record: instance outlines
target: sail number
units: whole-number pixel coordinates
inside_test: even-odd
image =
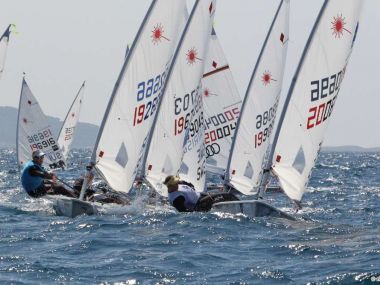
[[[180,134],[189,127],[190,127],[191,136],[195,135],[203,127],[204,123],[202,108],[203,105],[202,98],[200,95],[199,90],[199,85],[197,88],[184,96],[179,98],[176,98],[174,102],[174,111],[175,115],[179,115],[184,112],[188,112],[187,113],[174,120],[174,135],[176,136]],[[196,113],[200,113],[199,117],[195,119]],[[192,107],[190,110],[190,106]]]
[[[325,98],[330,95],[332,95],[337,91],[339,91],[341,83],[342,83],[344,73],[344,69],[338,73],[328,77],[319,80],[311,81],[311,102],[314,102]]]
[[[192,137],[196,135],[201,129],[201,128],[204,124],[203,116],[203,112],[201,112],[198,118],[193,119],[192,123],[191,121],[190,123],[190,113],[188,113],[185,117],[181,116],[180,118],[176,119],[175,118],[175,123],[174,134],[177,135],[181,134],[181,133],[189,127],[190,127],[189,132],[190,130],[190,137]]]
[[[152,116],[155,112],[156,111],[159,98],[158,96],[151,101],[147,102],[146,104],[142,104],[136,107],[134,111],[134,115],[133,126],[134,126],[141,123],[145,120]]]
[[[67,141],[72,139],[74,134],[75,128],[76,127],[68,127],[70,128],[65,128],[65,132],[64,141]]]
[[[271,124],[275,117],[278,103],[278,101],[276,101],[275,105],[268,110],[263,113],[256,116],[256,129],[259,129],[266,126],[267,124]]]
[[[205,156],[205,148],[204,144],[201,144],[201,147],[198,149],[197,150],[198,159],[197,163],[199,166],[197,169],[197,181],[199,181],[205,174],[205,161],[206,163]]]
[[[325,121],[331,116],[335,102],[337,98],[337,96],[334,97],[334,98],[325,103],[323,103],[317,106],[310,108],[309,111],[310,116],[308,118],[307,125],[307,129],[310,129],[321,124],[321,123]]]
[[[146,81],[145,81],[138,83],[137,90],[137,100],[138,102],[150,97],[160,92],[164,84],[165,83],[167,70],[164,71],[162,75],[158,75]]]
[[[263,113],[256,116],[256,129],[259,130],[262,128],[265,128],[254,135],[254,147],[257,148],[259,147],[268,140],[272,132],[278,104],[278,99],[277,99],[274,105],[267,110]]]
[[[55,139],[51,137],[51,138],[41,141],[37,143],[30,144],[30,147],[32,151],[39,149],[49,148],[47,147],[52,146],[52,149],[55,151],[59,149],[57,145],[56,144]]]
[[[30,145],[29,145],[32,151],[34,151],[38,149],[42,149],[47,148],[51,146],[53,150],[54,151],[59,150],[59,149],[54,138],[52,137],[52,133],[50,129],[45,130],[29,136],[27,136],[28,141]]]
[[[216,140],[228,137],[233,134],[233,133],[236,128],[236,122],[230,124],[205,133],[205,143],[208,144],[215,142]]]
[[[175,108],[175,115],[179,115],[182,112],[186,112],[192,104],[192,106],[194,106],[198,107],[202,104],[197,104],[197,103],[199,96],[199,86],[198,88],[185,95],[182,99],[182,97],[176,98],[174,102]],[[195,111],[198,112],[198,110]],[[190,101],[191,99],[191,103]]]
[[[164,85],[166,79],[167,73],[167,69],[160,75],[158,75],[146,81],[138,83],[137,88],[137,103],[145,99],[149,99],[149,101],[145,103],[139,105],[134,109],[133,126],[140,124],[146,120],[154,114],[157,108],[159,100],[161,90]]]
[[[210,127],[211,124],[215,127],[217,127],[224,124],[229,123],[232,121],[236,121],[239,117],[240,111],[238,107],[235,107],[231,109],[223,112],[224,113],[219,113],[215,115],[205,119],[205,128],[207,131]]]
[[[329,96],[334,96],[328,101],[309,108],[309,116],[307,119],[307,129],[313,128],[319,125],[325,121],[331,116],[340,88],[342,81],[344,77],[345,69],[333,75],[324,78],[319,80],[311,81],[311,102],[315,102],[328,97]]]
[[[254,142],[255,148],[259,147],[265,142],[269,139],[270,136],[273,129],[273,122],[271,122],[268,127],[267,127],[262,131],[258,132],[260,133],[255,134],[255,137]]]
[[[29,136],[27,136],[28,141],[30,144],[39,142],[48,138],[52,136],[51,130],[49,129],[47,129],[41,132],[37,132],[39,133]]]
[[[216,114],[205,119],[205,130],[213,129],[210,131],[205,133],[205,143],[208,144],[213,143],[217,140],[233,135],[236,128],[236,122],[239,117],[240,113],[239,107],[234,107],[230,109],[221,113]]]

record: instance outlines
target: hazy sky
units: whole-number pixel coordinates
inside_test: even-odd
[[[17,25],[18,34],[13,34],[9,45],[5,71],[0,82],[0,106],[18,106],[22,72],[26,72],[27,81],[45,113],[63,119],[82,81],[86,79],[86,93],[80,121],[100,124],[103,114],[122,64],[127,44],[132,42],[144,15],[151,1],[147,0],[0,0],[0,29],[2,33],[10,22]],[[380,27],[380,0],[366,0],[362,14],[360,30],[343,85],[326,137],[324,145],[346,145],[351,144],[369,147],[380,146],[380,98],[379,94],[380,70],[380,40],[378,28]],[[240,92],[244,93],[263,42],[280,0],[217,0],[215,27],[228,59]],[[290,82],[313,23],[322,4],[323,0],[291,0],[291,9],[290,38],[285,79],[282,97],[286,95]]]

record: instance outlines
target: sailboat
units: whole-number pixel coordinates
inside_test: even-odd
[[[242,101],[233,77],[228,63],[214,28],[213,27],[210,41],[208,55],[205,64],[205,68],[202,80],[202,90],[205,116],[204,121],[205,137],[206,172],[223,175],[226,170],[231,146],[240,112]]]
[[[57,142],[61,149],[64,161],[67,162],[68,155],[72,142],[73,142],[76,126],[78,122],[81,108],[83,99],[84,93],[85,82],[83,82],[65,118],[58,136]]]
[[[128,192],[132,188],[146,145],[147,140],[156,112],[158,104],[167,76],[179,35],[182,30],[183,13],[187,1],[169,0],[153,0],[146,14],[134,40],[127,54],[104,115],[92,155],[90,164],[87,168],[86,177],[89,178],[94,167],[111,188],[117,191]],[[82,200],[89,180],[85,179],[82,189],[80,199],[62,199],[58,201],[56,209],[57,213],[71,217],[85,213],[95,213],[95,206]]]
[[[287,53],[289,34],[289,0],[283,0],[280,3],[256,64],[246,91],[236,132],[229,157],[225,179],[225,183],[233,188],[246,195],[251,195],[255,194],[260,183],[265,155],[268,149],[276,114],[282,86]]]
[[[299,204],[306,189],[311,173],[319,154],[323,140],[345,73],[346,69],[356,38],[359,26],[359,18],[363,0],[325,0],[313,28],[302,55],[287,96],[276,131],[270,151],[269,158],[264,171],[260,185],[259,197],[263,197],[271,173],[278,179],[281,187],[287,196],[297,204]],[[233,213],[247,213],[252,216],[271,215],[271,211],[252,211],[253,205],[267,209],[266,203],[253,201],[236,205],[216,205],[216,209]]]
[[[53,133],[52,128],[49,124],[38,102],[31,91],[25,79],[23,77],[19,105],[16,140],[17,152],[17,158],[19,169],[21,170],[26,162],[31,161],[32,152],[39,149],[45,153],[45,165],[51,168],[62,167],[65,165],[64,161],[64,157]]]
[[[6,57],[7,50],[9,39],[11,33],[11,29],[12,25],[9,25],[3,34],[0,39],[0,79],[4,70],[5,61]]]
[[[200,82],[202,77],[207,50],[212,27],[212,23],[215,12],[215,1],[209,0],[196,0],[179,43],[177,47],[163,92],[157,116],[148,143],[144,161],[144,180],[157,192],[162,196],[167,196],[167,189],[163,182],[166,176],[180,173],[181,178],[189,179],[198,191],[202,191],[205,183],[204,166],[204,140],[202,92]],[[187,169],[179,172],[183,161],[187,162]],[[186,155],[191,157],[186,161]]]

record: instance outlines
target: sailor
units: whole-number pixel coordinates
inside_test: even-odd
[[[95,176],[91,175],[88,182],[88,186],[85,192],[84,197],[86,201],[102,203],[102,204],[107,203],[111,203],[123,205],[130,205],[130,199],[127,195],[123,195],[115,191],[111,191],[105,187],[92,187],[92,181]],[[84,180],[83,176],[74,181],[73,188],[78,195],[79,196]]]
[[[176,208],[180,212],[191,212],[195,211],[200,212],[205,212],[210,211],[213,204],[219,202],[240,200],[236,196],[230,193],[199,193],[195,190],[194,185],[190,183],[185,181],[180,181],[178,177],[171,175],[166,177],[165,181],[163,183],[167,186],[168,190],[168,196],[170,204]]]
[[[58,195],[58,194],[70,197],[77,197],[74,193],[67,189],[62,185],[55,182],[56,178],[56,174],[46,171],[42,164],[43,164],[45,154],[41,150],[37,150],[32,153],[32,160],[27,163],[23,169],[21,177],[22,186],[29,196],[36,198],[41,197],[48,194],[54,195]]]

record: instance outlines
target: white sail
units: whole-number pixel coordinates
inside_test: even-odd
[[[231,152],[226,182],[239,191],[244,194],[252,194],[260,184],[265,155],[268,149],[270,141],[270,137],[274,124],[279,98],[281,92],[284,73],[289,35],[289,0],[282,0],[279,6],[257,62],[246,92],[238,125]]]
[[[1,78],[4,68],[7,50],[10,34],[11,33],[10,29],[12,25],[9,25],[3,34],[0,39],[0,78]]]
[[[239,94],[226,58],[214,29],[213,28],[210,40],[207,59],[205,62],[205,68],[202,80],[202,85],[203,99],[205,114],[204,122],[205,132],[205,140],[206,170],[215,173],[224,174],[226,169],[231,146],[237,123],[240,114],[241,104],[241,98]]]
[[[297,201],[301,200],[322,144],[326,129],[336,101],[356,37],[359,25],[359,17],[363,0],[326,0],[321,10],[308,41],[296,72],[286,100],[274,141],[274,148],[270,156],[270,162],[272,162],[273,173],[278,177],[281,187],[290,198]]]
[[[205,135],[204,124],[204,112],[202,99],[202,95],[200,95],[199,103],[200,107],[191,120],[191,122],[185,134],[185,139],[183,145],[183,153],[182,162],[179,171],[179,175],[182,180],[188,181],[192,183],[197,191],[200,192],[204,191],[206,181],[205,168],[206,159],[205,156],[205,146],[204,139]]]
[[[185,1],[171,0],[153,0],[133,43],[129,51],[118,79],[115,86],[102,122],[92,157],[92,162],[103,177],[112,188],[119,191],[129,191],[133,184],[135,177],[138,163],[144,150],[144,145],[155,115],[161,91],[166,79],[167,73],[178,38],[181,31],[181,24],[183,20],[183,12],[185,8]]]
[[[190,147],[199,152],[200,159],[197,158],[194,164],[187,166],[193,171],[202,173],[196,180],[191,182],[203,188],[198,190],[203,190],[204,179],[203,170],[204,159],[201,147],[204,139],[202,133],[203,117],[202,94],[200,82],[203,72],[215,8],[215,1],[209,0],[196,0],[180,42],[177,48],[159,109],[145,161],[145,177],[152,187],[160,194],[166,196],[167,194],[166,187],[161,183],[167,175],[175,175],[179,171],[184,153],[184,147],[189,151]],[[187,174],[193,176],[192,172]]]
[[[67,161],[68,155],[70,149],[70,145],[72,144],[74,137],[76,126],[78,122],[81,108],[84,94],[84,89],[85,83],[84,81],[78,92],[66,116],[59,134],[57,140],[62,152],[65,161]]]
[[[39,104],[26,83],[25,79],[23,79],[19,105],[17,129],[17,139],[16,143],[17,149],[17,156],[19,168],[21,169],[25,163],[32,159],[32,152],[36,150],[40,150],[46,153],[44,163],[51,168],[54,168],[60,166],[64,163],[63,156],[57,143],[51,127],[48,123],[47,119],[40,107]]]

